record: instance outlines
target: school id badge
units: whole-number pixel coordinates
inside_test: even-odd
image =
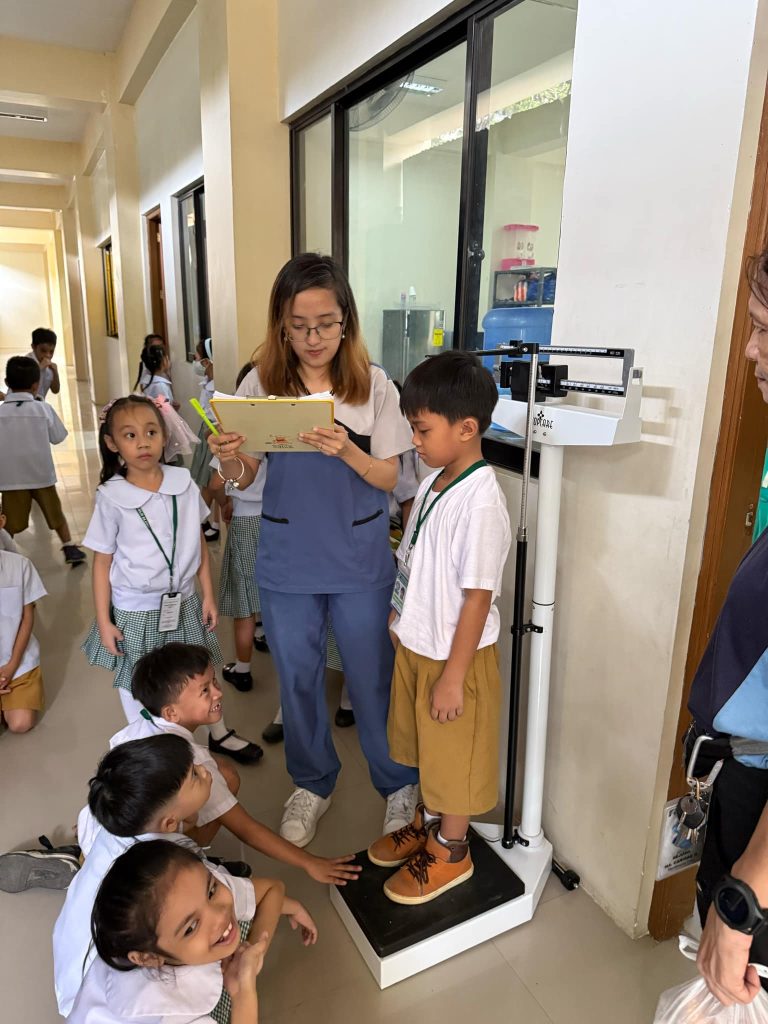
[[[162,595],[158,624],[158,632],[170,632],[174,631],[178,628],[182,601],[182,595],[178,592],[173,592]]]
[[[410,570],[406,564],[398,559],[397,566],[398,567],[391,600],[391,605],[398,615],[402,615],[405,597],[409,580]]]

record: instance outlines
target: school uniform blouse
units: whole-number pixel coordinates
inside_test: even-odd
[[[225,492],[232,501],[232,518],[260,517],[262,513],[263,495],[266,479],[267,459],[262,459],[254,481],[244,489],[234,488],[228,482],[225,486]],[[217,470],[220,465],[219,459],[215,456],[210,462],[212,469]]]
[[[87,972],[68,1018],[71,1024],[199,1024],[215,1024],[210,1013],[217,1005],[223,990],[223,975],[221,962],[201,965],[118,971],[106,965],[100,958],[96,957]],[[251,880],[234,877],[208,863],[207,867],[220,883],[227,886],[233,894],[235,916],[238,921],[251,921],[256,911],[255,891]]]
[[[151,611],[159,609],[163,595],[171,589],[169,568],[152,535],[138,514],[141,509],[165,552],[170,559],[173,545],[173,498],[176,497],[178,521],[173,589],[186,597],[192,596],[195,588],[195,577],[201,562],[200,524],[208,517],[209,511],[187,469],[162,465],[163,481],[158,492],[151,492],[135,486],[122,477],[114,477],[97,488],[94,511],[83,544],[97,552],[113,555],[110,573],[113,606],[125,610]]]
[[[20,554],[0,549],[0,665],[6,664],[10,659],[22,619],[25,607],[46,596],[47,592],[32,562]],[[40,665],[40,646],[33,633],[23,653],[17,670],[13,678],[17,679]]]
[[[35,400],[31,393],[9,391],[0,405],[0,491],[41,489],[56,485],[56,473],[50,447],[60,443],[69,435],[66,428],[52,407],[44,402]]]
[[[256,578],[260,587],[286,593],[346,593],[390,587],[394,580],[394,567],[388,540],[389,531],[388,494],[372,486],[340,459],[317,452],[270,453],[263,502],[260,541],[256,564]],[[412,449],[411,429],[399,409],[399,397],[394,386],[380,366],[370,366],[371,386],[368,401],[358,406],[334,399],[334,420],[348,431],[351,441],[375,459],[387,459]],[[265,396],[257,367],[245,377],[236,393],[241,396]]]
[[[148,398],[164,397],[170,402],[174,401],[172,386],[169,379],[160,375],[154,375],[147,383],[142,385],[143,394]]]
[[[53,382],[53,371],[50,367],[40,368],[40,379],[38,387],[37,396],[44,400]],[[38,362],[34,349],[27,353],[27,358],[33,359]]]
[[[92,910],[100,885],[115,860],[137,842],[161,839],[175,842],[199,853],[199,847],[189,838],[177,833],[148,833],[135,837],[116,837],[98,825],[82,866],[70,883],[63,907],[54,926],[53,939],[54,982],[59,1013],[66,1017],[71,1010],[88,968],[97,957],[91,939],[90,923]]]

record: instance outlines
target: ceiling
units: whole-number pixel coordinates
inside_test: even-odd
[[[13,103],[4,101],[2,93],[0,93],[0,115],[4,112],[37,114],[43,112],[48,118],[47,122],[20,120],[0,116],[0,135],[7,137],[34,139],[50,142],[76,142],[81,139],[90,111],[84,104],[82,109],[63,109],[50,106],[43,108],[36,104],[32,105],[19,103],[17,97]]]
[[[100,52],[114,52],[117,48],[135,0],[0,0],[0,35],[23,39],[40,43]]]

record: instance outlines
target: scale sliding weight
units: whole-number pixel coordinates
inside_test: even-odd
[[[373,866],[363,850],[356,859],[364,867],[357,882],[341,887],[331,887],[331,901],[380,988],[386,988],[531,920],[552,869],[569,890],[579,885],[578,875],[554,862],[552,846],[541,830],[556,572],[564,447],[577,446],[603,447],[638,442],[641,436],[640,405],[643,376],[630,349],[544,346],[548,357],[622,360],[622,384],[570,379],[567,366],[539,362],[539,344],[512,342],[495,350],[484,350],[477,355],[501,357],[501,387],[511,389],[510,397],[500,396],[492,421],[525,441],[520,514],[517,532],[504,827],[475,822],[470,830],[470,850],[476,871],[469,881],[420,906],[403,906],[386,899],[382,885],[394,870]],[[523,641],[530,635],[528,703],[521,823],[515,828],[514,809]],[[527,570],[527,507],[533,442],[540,445],[532,614],[528,621],[525,615],[525,586]],[[571,395],[586,394],[616,399],[616,410],[607,412],[563,401]]]

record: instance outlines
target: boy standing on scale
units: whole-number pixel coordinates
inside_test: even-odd
[[[497,802],[500,689],[496,643],[499,633],[499,614],[495,604],[512,537],[506,505],[493,469],[482,460],[481,436],[490,425],[498,394],[492,377],[469,352],[450,351],[421,363],[405,380],[400,407],[411,423],[416,452],[428,466],[445,468],[427,478],[420,487],[397,556],[398,568],[389,623],[396,651],[388,726],[390,755],[395,762],[419,767],[423,801],[410,824],[375,841],[367,851],[373,864],[401,868],[385,882],[384,893],[395,902],[410,905],[425,903],[469,879],[474,872],[467,836],[470,817],[490,811]]]

